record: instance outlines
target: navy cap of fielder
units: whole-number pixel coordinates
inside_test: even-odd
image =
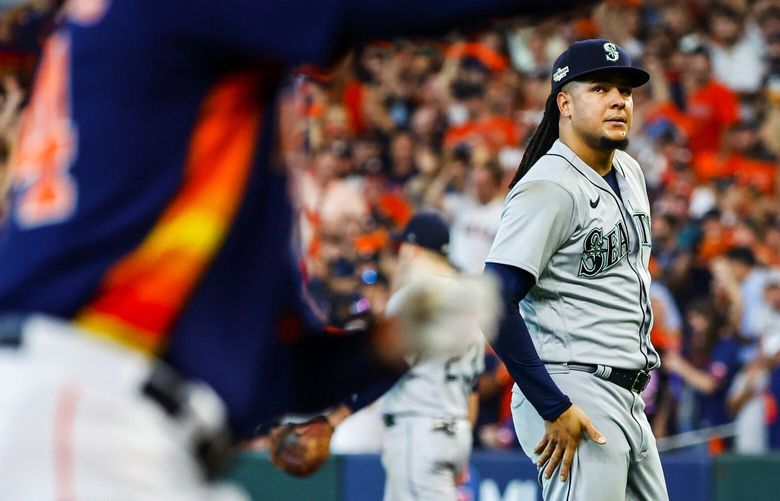
[[[558,92],[568,82],[581,79],[589,74],[604,70],[619,70],[629,77],[632,87],[638,87],[644,84],[649,80],[650,76],[645,70],[632,65],[631,59],[627,52],[616,44],[604,39],[590,39],[575,42],[570,45],[568,49],[561,54],[554,63],[551,79],[553,92]]]
[[[401,233],[393,236],[398,240],[416,245],[439,253],[443,255],[447,255],[449,251],[449,226],[445,220],[438,214],[430,211],[416,213],[409,221]]]

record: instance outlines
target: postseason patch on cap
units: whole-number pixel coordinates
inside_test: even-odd
[[[559,68],[555,71],[553,75],[553,79],[555,82],[559,82],[561,80],[567,75],[569,71],[569,67],[568,66],[564,66],[564,67]]]

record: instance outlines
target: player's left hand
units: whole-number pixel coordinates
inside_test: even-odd
[[[321,416],[303,423],[285,424],[274,428],[270,434],[270,454],[271,462],[279,469],[292,475],[301,477],[310,475],[319,469],[327,460],[329,456],[330,442],[334,429],[326,417]]]
[[[545,477],[550,478],[557,466],[561,463],[560,477],[562,481],[567,481],[576,449],[584,434],[598,444],[603,445],[607,443],[606,439],[596,428],[588,416],[577,405],[573,405],[553,421],[545,421],[545,435],[535,448],[534,453],[539,455],[537,463],[540,467],[546,463]]]

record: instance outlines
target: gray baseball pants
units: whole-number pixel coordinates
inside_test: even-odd
[[[544,501],[665,501],[669,499],[655,440],[644,412],[644,402],[638,394],[585,372],[570,370],[563,364],[546,366],[556,384],[578,406],[588,415],[596,427],[607,439],[608,443],[602,446],[584,437],[576,452],[568,481],[560,481],[560,464],[550,479],[543,478],[544,465],[538,468]],[[512,411],[515,429],[521,446],[532,461],[536,462],[539,456],[532,452],[545,433],[544,421],[516,386],[513,390]]]
[[[455,481],[457,474],[467,466],[472,445],[471,426],[466,419],[455,420],[455,426],[449,431],[434,431],[437,419],[419,416],[400,418],[394,426],[385,428],[384,445],[382,455],[382,461],[386,474],[384,501],[454,501],[457,497]]]

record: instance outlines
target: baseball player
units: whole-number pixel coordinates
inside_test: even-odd
[[[48,38],[13,160],[12,206],[0,240],[0,457],[1,499],[107,499],[119,492],[128,499],[199,499],[210,496],[208,483],[230,450],[224,427],[237,437],[250,437],[259,421],[292,409],[332,403],[376,379],[378,362],[364,335],[342,336],[330,343],[316,321],[305,316],[296,261],[290,251],[291,211],[285,171],[275,162],[278,143],[275,101],[286,67],[306,62],[327,64],[345,48],[366,39],[435,31],[504,14],[538,12],[538,3],[513,0],[455,0],[443,8],[439,0],[229,1],[71,0],[64,4],[60,27]],[[313,365],[294,371],[298,345],[313,341],[318,350],[307,350]],[[544,2],[546,12],[569,8],[575,1]]]
[[[385,426],[382,455],[382,462],[386,475],[384,501],[402,501],[417,499],[451,501],[456,499],[456,477],[467,465],[472,443],[472,427],[476,419],[478,398],[474,391],[477,378],[484,368],[484,340],[473,318],[474,341],[455,356],[443,357],[420,353],[412,356],[411,368],[381,400],[381,409]],[[446,222],[434,212],[421,212],[412,218],[402,233],[399,254],[399,266],[402,270],[418,266],[446,281],[457,277],[458,273],[448,261],[449,229]],[[394,315],[408,288],[401,286],[388,302],[387,315]]]
[[[649,74],[633,65],[625,50],[606,40],[575,41],[554,63],[550,94],[543,119],[528,146],[506,198],[498,232],[485,266],[500,277],[506,309],[495,348],[515,380],[512,409],[516,432],[525,453],[538,465],[544,500],[668,500],[660,459],[640,394],[650,380],[649,371],[659,366],[659,357],[649,340],[652,319],[649,301],[650,211],[642,170],[625,151],[633,113],[632,89],[649,81]]]

